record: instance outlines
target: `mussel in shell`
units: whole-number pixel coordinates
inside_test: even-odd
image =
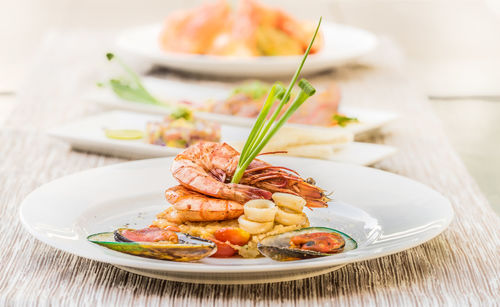
[[[258,245],[258,250],[265,256],[278,261],[284,261],[313,258],[317,257],[330,256],[333,254],[357,248],[357,242],[349,236],[337,230],[324,227],[310,227],[264,238]]]
[[[116,251],[138,256],[163,260],[182,261],[195,261],[209,256],[216,252],[216,245],[214,242],[179,232],[174,232],[156,228],[146,228],[140,230],[121,228],[111,232],[106,232],[94,234],[87,237],[90,242],[103,246]]]

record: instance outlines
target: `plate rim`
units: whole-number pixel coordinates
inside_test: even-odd
[[[237,285],[258,284],[280,283],[281,282],[292,281],[319,276],[333,272],[343,268],[346,264],[342,264],[342,265],[320,268],[298,272],[296,274],[278,277],[276,276],[272,277],[268,276],[257,279],[247,279],[249,278],[238,274],[229,274],[224,273],[216,274],[210,274],[211,279],[200,279],[199,274],[188,276],[179,276],[164,274],[160,273],[166,273],[165,271],[156,273],[151,270],[146,270],[117,265],[113,265],[122,270],[135,274],[158,279],[180,282],[187,282],[197,284]],[[224,277],[228,277],[228,275],[232,278],[238,277],[238,279],[224,279]],[[236,276],[231,276],[232,275],[238,275]]]
[[[124,164],[141,164],[152,163],[162,160],[172,160],[174,157],[159,158],[140,160],[114,164],[106,166],[93,168],[67,175],[44,184],[40,186],[26,196],[19,206],[19,217],[24,229],[38,240],[56,249],[81,257],[111,264],[148,269],[160,270],[161,271],[211,273],[218,273],[235,274],[247,272],[268,271],[299,271],[305,269],[309,269],[334,266],[379,258],[413,248],[422,244],[436,237],[446,230],[454,218],[455,214],[451,202],[440,193],[424,184],[409,178],[389,172],[378,169],[362,166],[329,161],[322,161],[323,163],[334,164],[354,168],[361,168],[371,172],[382,173],[385,175],[395,177],[421,186],[429,190],[439,197],[445,202],[442,203],[449,215],[445,217],[444,222],[437,231],[427,231],[428,234],[419,240],[415,240],[409,244],[405,245],[399,245],[391,249],[376,253],[356,255],[346,259],[339,259],[334,257],[328,260],[328,257],[316,258],[321,260],[304,262],[296,261],[293,266],[287,266],[280,262],[264,265],[260,264],[238,265],[227,266],[214,264],[207,264],[192,262],[174,262],[155,260],[148,262],[146,258],[131,256],[136,258],[123,258],[97,255],[83,256],[76,252],[60,248],[55,243],[44,236],[38,234],[32,226],[27,222],[23,213],[28,205],[37,194],[41,191],[59,183],[59,182],[80,176],[115,168],[120,168]],[[293,157],[282,157],[288,160],[313,160],[313,159]],[[80,239],[86,241],[86,237]]]

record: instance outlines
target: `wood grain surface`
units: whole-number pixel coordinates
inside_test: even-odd
[[[386,257],[348,265],[337,271],[317,277],[291,282],[238,286],[188,284],[151,279],[126,272],[109,265],[77,257],[50,247],[36,240],[23,230],[18,217],[18,207],[26,195],[41,185],[57,178],[83,170],[125,161],[120,159],[73,151],[66,145],[45,135],[47,129],[98,111],[96,107],[80,98],[82,85],[96,82],[97,59],[104,51],[89,46],[96,45],[96,34],[82,33],[54,36],[43,46],[23,87],[16,108],[0,128],[0,285],[0,306],[29,306],[40,305],[63,306],[170,306],[216,306],[377,305],[436,305],[443,306],[499,304],[500,284],[500,220],[493,211],[449,143],[426,98],[404,73],[402,65],[385,65],[397,60],[389,53],[377,60],[377,67],[351,66],[310,78],[315,85],[335,79],[341,86],[345,104],[395,111],[401,114],[401,119],[390,125],[370,141],[397,146],[399,154],[380,163],[376,167],[417,180],[435,189],[451,200],[456,216],[448,230],[438,237],[418,247]],[[174,77],[171,73],[161,72],[164,77]]]

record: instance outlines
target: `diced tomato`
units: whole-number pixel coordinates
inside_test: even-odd
[[[246,244],[249,240],[250,238],[250,234],[246,231],[240,228],[232,227],[226,227],[220,229],[216,231],[214,235],[216,239],[222,242],[230,242],[230,243],[235,245],[242,246]]]
[[[213,238],[209,240],[213,241],[217,246],[217,252],[210,257],[221,258],[225,258],[233,256],[237,251],[234,249],[229,245],[216,239]]]

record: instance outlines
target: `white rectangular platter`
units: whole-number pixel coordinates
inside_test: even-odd
[[[146,123],[152,121],[161,121],[163,116],[123,111],[112,111],[88,117],[50,130],[48,134],[70,144],[73,149],[133,159],[140,159],[171,156],[181,153],[182,149],[149,144],[144,139],[134,140],[119,140],[107,138],[104,129],[130,129],[145,130]],[[353,142],[338,148],[330,158],[330,160],[361,165],[370,165],[396,153],[396,148],[384,145]],[[245,140],[249,132],[248,128],[221,125],[221,140],[230,144],[234,142],[241,142]]]

